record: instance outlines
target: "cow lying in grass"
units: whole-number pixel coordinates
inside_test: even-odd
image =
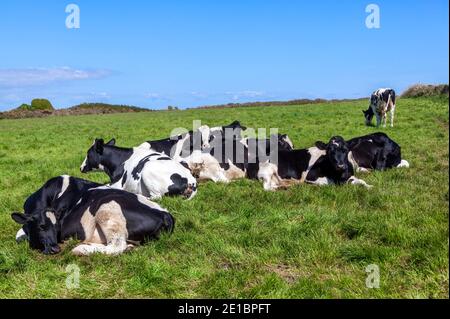
[[[280,187],[285,187],[295,183],[307,183],[319,185],[340,184],[348,183],[353,184],[360,184],[368,188],[372,187],[364,181],[355,177],[353,167],[349,159],[349,148],[343,138],[339,136],[336,136],[331,138],[328,144],[321,142],[316,142],[316,146],[306,149],[302,149],[287,151],[281,149],[278,153],[277,164],[269,161],[264,162],[259,165],[258,178],[263,181],[264,190],[274,190]]]
[[[25,205],[25,214],[19,213],[12,213],[12,219],[22,225],[23,230],[27,237],[31,248],[39,250],[45,254],[55,254],[60,252],[59,243],[70,238],[82,239],[83,243],[75,247],[72,252],[77,255],[88,255],[93,253],[114,254],[119,254],[139,243],[152,239],[157,239],[160,233],[165,231],[172,232],[175,223],[172,215],[155,203],[151,202],[142,196],[104,186],[86,189],[90,182],[68,176],[70,190],[66,190],[58,199],[59,183],[59,178],[51,179],[39,190],[28,198]],[[41,197],[44,193],[48,200]],[[57,195],[53,199],[50,194]],[[48,205],[41,205],[46,201]],[[75,189],[80,186],[79,191]]]
[[[409,167],[409,163],[405,160],[401,158],[401,147],[384,133],[378,132],[376,133],[370,134],[363,136],[354,138],[347,141],[347,144],[350,150],[351,160],[355,170],[359,172],[367,172],[371,170],[383,170],[398,167]]]
[[[238,139],[232,137],[222,136],[216,133],[210,143],[211,148],[205,149],[200,152],[195,151],[188,157],[184,159],[196,176],[200,179],[209,179],[214,181],[229,182],[236,179],[248,177],[249,178],[256,178],[256,173],[255,169],[258,165],[260,156],[265,156],[269,157],[272,151],[283,149],[291,149],[291,143],[287,135],[274,135],[269,139],[256,139],[252,138]]]
[[[228,125],[210,128],[209,126],[205,125],[200,126],[195,132],[191,130],[191,131],[181,134],[158,140],[150,140],[146,142],[150,144],[151,148],[157,152],[163,153],[172,158],[184,158],[189,156],[195,151],[200,151],[209,147],[216,134],[224,134],[226,129],[230,129],[234,137],[238,139],[241,137],[241,131],[246,129],[246,127],[242,126],[239,121],[235,121]]]
[[[23,207],[25,215],[32,215],[36,212],[50,208],[55,211],[59,212],[59,214],[64,215],[79,202],[82,194],[89,189],[101,186],[103,185],[86,180],[65,175],[61,175],[50,179],[38,190],[27,198]],[[16,233],[16,241],[26,240],[28,237],[22,228]]]
[[[247,128],[242,126],[239,121],[235,121],[227,125],[210,128],[206,125],[201,126],[196,132],[190,132],[164,139],[149,141],[150,147],[155,150],[169,155],[175,160],[186,163],[193,174],[200,180],[211,180],[215,182],[222,182],[227,183],[235,179],[245,177],[247,173],[249,148],[247,144],[256,139],[242,139],[241,132]],[[278,148],[283,149],[292,149],[292,143],[287,135],[280,135],[276,136],[278,143]],[[266,142],[263,147],[269,152],[271,145],[268,140],[259,141],[257,142]]]
[[[103,170],[110,178],[110,186],[113,188],[122,189],[136,194],[140,194],[153,199],[158,199],[165,195],[182,195],[190,200],[195,196],[197,189],[197,182],[187,167],[183,166],[180,162],[173,159],[152,149],[149,143],[144,143],[138,147],[130,148],[116,147],[114,138],[105,144],[103,139],[96,139],[87,152],[87,155],[80,168],[81,172],[85,173],[94,170]]]

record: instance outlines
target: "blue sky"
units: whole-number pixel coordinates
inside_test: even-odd
[[[88,1],[86,0],[0,1],[0,110],[10,109],[37,97],[49,98],[56,107],[65,107],[84,102],[102,102],[128,104],[152,108],[164,108],[168,105],[183,107],[233,102],[277,100],[300,98],[350,98],[367,96],[376,88],[389,86],[400,92],[413,83],[449,83],[449,37],[448,0],[374,1],[345,0],[339,1],[254,1],[250,0],[230,1]],[[367,29],[365,23],[367,15],[365,7],[374,2],[380,7],[380,29]],[[71,2],[80,7],[80,29],[67,29],[65,8]]]

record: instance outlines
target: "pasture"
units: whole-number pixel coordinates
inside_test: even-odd
[[[193,119],[212,126],[226,124],[236,119],[248,127],[263,128],[277,127],[281,133],[288,133],[296,148],[312,146],[317,139],[327,142],[332,135],[342,135],[345,139],[377,131],[375,127],[365,127],[361,109],[367,109],[367,100],[295,106],[256,107],[57,117],[0,121],[0,298],[330,298],[448,298],[448,252],[449,174],[448,97],[398,99],[394,128],[379,128],[402,146],[402,157],[410,162],[411,168],[356,175],[375,187],[369,190],[353,185],[321,187],[302,185],[275,192],[265,192],[258,181],[240,180],[227,185],[208,182],[200,184],[197,196],[189,202],[179,198],[163,198],[161,202],[177,219],[174,233],[119,256],[74,257],[69,251],[77,243],[73,240],[64,244],[62,254],[48,257],[29,249],[26,243],[16,244],[14,237],[18,227],[9,216],[12,211],[21,211],[24,200],[50,177],[67,174],[102,182],[109,181],[104,173],[81,174],[79,168],[93,139],[116,137],[118,146],[135,146],[146,140],[168,137],[174,127],[191,128]],[[76,264],[80,270],[79,288],[67,289],[66,284],[66,266]],[[376,264],[380,271],[380,287],[371,289],[366,286],[366,266]]]

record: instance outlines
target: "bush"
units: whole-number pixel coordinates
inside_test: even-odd
[[[52,105],[49,100],[45,99],[33,99],[31,103],[31,110],[54,110],[53,106]]]
[[[401,96],[404,97],[428,97],[430,96],[449,95],[449,84],[431,85],[417,84],[410,87],[405,91],[403,92]]]
[[[31,110],[31,105],[24,103],[17,108],[20,110]]]

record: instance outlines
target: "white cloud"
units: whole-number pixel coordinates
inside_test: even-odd
[[[202,100],[207,98],[210,96],[206,93],[195,91],[193,91],[189,93],[191,97],[195,98],[197,100]]]
[[[12,69],[0,69],[0,87],[24,87],[41,85],[55,82],[66,81],[82,80],[102,78],[111,75],[110,71],[102,69],[88,69],[84,70],[67,67],[58,67],[56,68],[34,68]]]
[[[261,91],[257,91],[245,90],[246,91],[232,92],[225,92],[226,95],[231,96],[232,99],[236,101],[237,100],[248,98],[252,98],[261,97],[265,96],[265,92]]]
[[[144,96],[145,98],[152,99],[157,99],[161,97],[162,96],[158,93],[150,92],[149,93],[145,93]]]

